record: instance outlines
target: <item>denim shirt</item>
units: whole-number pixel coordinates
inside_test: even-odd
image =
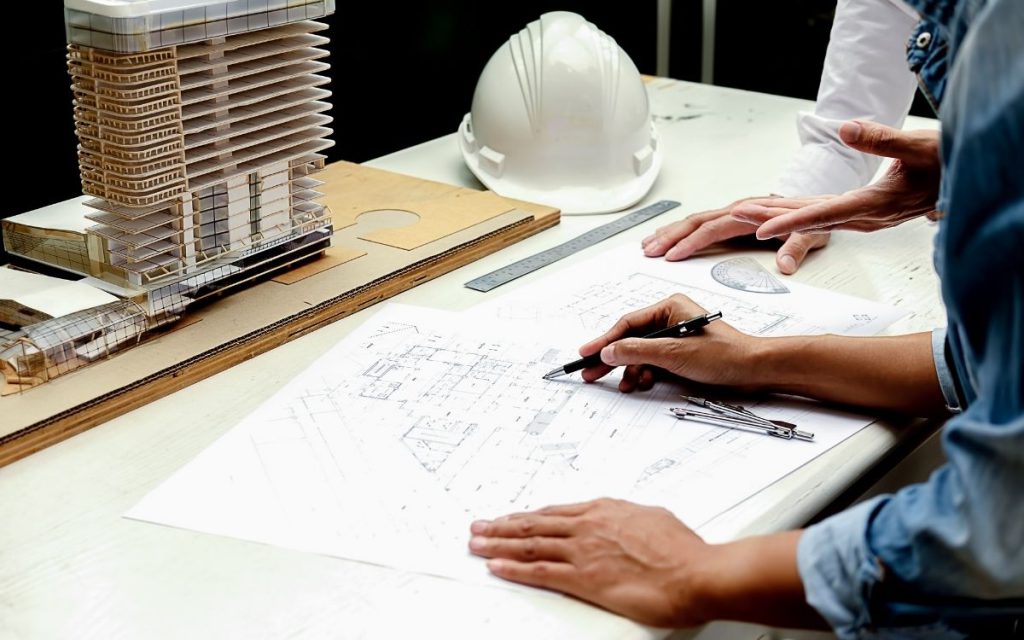
[[[917,76],[919,88],[937,115],[945,88],[947,72],[948,43],[941,28],[936,24],[927,20],[921,20],[911,34],[906,45],[908,63],[911,71]]]
[[[949,320],[946,348],[963,390],[964,410],[947,422],[941,438],[948,462],[923,483],[864,503],[805,530],[798,547],[798,564],[809,602],[843,638],[991,638],[1024,637],[1024,0],[918,0],[910,2],[941,36],[948,70],[941,82],[921,76],[941,102],[943,176],[937,208],[946,214],[940,224],[935,259]]]

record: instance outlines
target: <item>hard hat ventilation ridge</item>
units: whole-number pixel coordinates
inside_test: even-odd
[[[542,69],[543,59],[543,43],[542,28],[539,22],[535,22],[510,37],[508,46],[531,129],[535,134],[540,130],[543,77]]]

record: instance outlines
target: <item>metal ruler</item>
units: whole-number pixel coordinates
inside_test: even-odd
[[[591,230],[564,243],[511,264],[465,283],[466,287],[482,292],[487,292],[504,284],[578,252],[621,232],[653,218],[679,206],[679,202],[663,200],[632,212],[608,223]]]

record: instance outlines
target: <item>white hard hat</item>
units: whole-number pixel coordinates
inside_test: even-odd
[[[500,195],[559,207],[565,214],[619,211],[637,202],[649,191],[660,169],[661,160],[646,90],[633,62],[614,40],[579,15],[567,12],[548,12],[509,39],[489,60],[478,81],[470,111],[461,122],[458,138],[463,157],[471,171],[486,186]]]

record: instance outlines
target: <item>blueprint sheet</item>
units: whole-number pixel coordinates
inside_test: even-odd
[[[396,305],[385,307],[138,504],[127,517],[469,581],[490,581],[483,563],[466,552],[470,521],[551,504],[613,496],[666,507],[696,528],[865,427],[872,419],[796,400],[751,400],[746,404],[767,417],[790,421],[817,434],[813,443],[789,441],[675,419],[666,409],[683,404],[680,385],[663,383],[650,392],[625,395],[616,390],[617,374],[596,384],[584,384],[575,376],[545,382],[544,372],[575,358],[576,341],[552,340],[548,305],[505,304],[523,294],[514,294],[474,313],[460,314]],[[770,334],[811,329],[860,331],[892,310],[847,298],[869,321],[846,318],[830,295],[810,288],[803,293],[825,295],[819,316],[797,317],[720,291],[703,303],[723,310],[729,320],[748,331]],[[586,339],[643,299],[685,286],[648,273],[628,272],[629,290],[602,288],[599,299],[585,297],[595,282],[557,278],[580,290],[559,293],[561,320],[576,317],[574,331]],[[529,319],[508,319],[521,312]]]

